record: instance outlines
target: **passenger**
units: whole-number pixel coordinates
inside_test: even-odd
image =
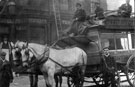
[[[12,69],[11,68],[9,61],[8,62],[5,58],[6,54],[5,52],[1,52],[0,55],[0,87],[9,87],[11,82],[13,81]]]
[[[111,87],[117,87],[116,84],[115,76],[115,72],[117,69],[116,65],[116,61],[115,61],[114,57],[113,57],[110,55],[108,47],[105,47],[103,50],[103,68],[104,78],[105,84],[106,86],[104,87],[107,87],[108,83],[108,81],[111,81]]]
[[[83,10],[81,6],[83,6],[79,3],[76,4],[76,7],[77,11],[76,9],[75,13],[73,17],[73,21],[68,31],[69,34],[73,34],[73,36],[78,35],[78,30],[82,23],[85,21],[86,17],[86,13],[84,9]]]
[[[8,43],[8,38],[6,37],[4,37],[3,40],[4,41],[0,43],[0,47],[2,51],[6,52],[6,59],[8,62],[9,60],[10,62],[9,55],[11,51],[10,52],[11,46],[9,42]]]
[[[129,18],[131,15],[132,10],[132,6],[130,4],[130,0],[126,0],[126,3],[121,5],[119,8],[118,13],[119,16]]]
[[[104,19],[104,12],[103,8],[101,8],[99,4],[96,4],[95,14],[95,18],[98,20]]]

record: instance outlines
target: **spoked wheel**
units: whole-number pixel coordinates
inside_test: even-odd
[[[120,73],[118,71],[116,72],[115,73],[115,80],[116,82],[115,83],[116,87],[120,87],[120,81],[121,81],[120,77]]]
[[[99,74],[99,75],[92,77],[93,80],[95,84],[99,87],[103,85],[104,84],[103,79],[103,74]]]
[[[83,87],[83,80],[82,79],[84,78],[79,79],[81,78],[71,77],[69,77],[68,75],[67,80],[68,87]]]
[[[75,86],[71,77],[69,77],[68,75],[67,80],[68,87],[75,87]]]
[[[127,62],[126,68],[126,72],[125,73],[128,81],[131,87],[135,87],[135,55],[131,55]]]
[[[120,87],[120,74],[117,70],[116,72],[113,73],[115,74],[108,74],[110,73],[106,74],[105,75],[103,79],[104,81],[104,86],[102,87],[106,86],[104,87]]]

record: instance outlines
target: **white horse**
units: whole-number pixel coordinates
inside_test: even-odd
[[[18,41],[17,46],[23,50],[21,51],[23,64],[24,66],[28,65],[28,61],[31,60],[31,59],[34,55],[37,61],[38,61],[39,67],[43,74],[45,80],[46,86],[47,87],[55,87],[55,84],[54,75],[58,73],[68,73],[73,74],[74,77],[75,75],[76,80],[73,80],[77,82],[74,82],[77,87],[81,86],[84,84],[78,80],[82,80],[85,73],[85,70],[87,62],[87,56],[85,52],[81,49],[77,47],[70,48],[62,50],[55,49],[51,48],[48,48],[47,45],[43,45],[32,43],[26,44],[28,43],[23,42],[19,42]],[[76,78],[80,77],[79,78],[79,79]]]

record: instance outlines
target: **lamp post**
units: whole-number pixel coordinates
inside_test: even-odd
[[[15,38],[15,27],[16,29],[15,25],[15,21],[16,17],[15,19],[16,11],[16,4],[14,0],[9,0],[8,3],[8,11],[9,17],[11,20],[12,21],[10,27],[9,26],[10,30],[9,28],[10,35],[9,33],[10,39],[11,40],[13,40],[14,42]]]
[[[134,33],[134,39],[135,37],[135,0],[134,1],[134,14],[132,15],[134,15],[133,19],[133,23]],[[134,62],[134,75],[133,86],[135,87],[135,59],[133,60]],[[134,48],[135,46],[135,38],[134,40]]]

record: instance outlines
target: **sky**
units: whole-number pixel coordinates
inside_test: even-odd
[[[120,7],[123,3],[125,3],[126,0],[107,0],[108,8],[108,10],[117,10],[119,6]],[[130,4],[132,5],[132,10],[134,13],[134,0],[130,0]]]

